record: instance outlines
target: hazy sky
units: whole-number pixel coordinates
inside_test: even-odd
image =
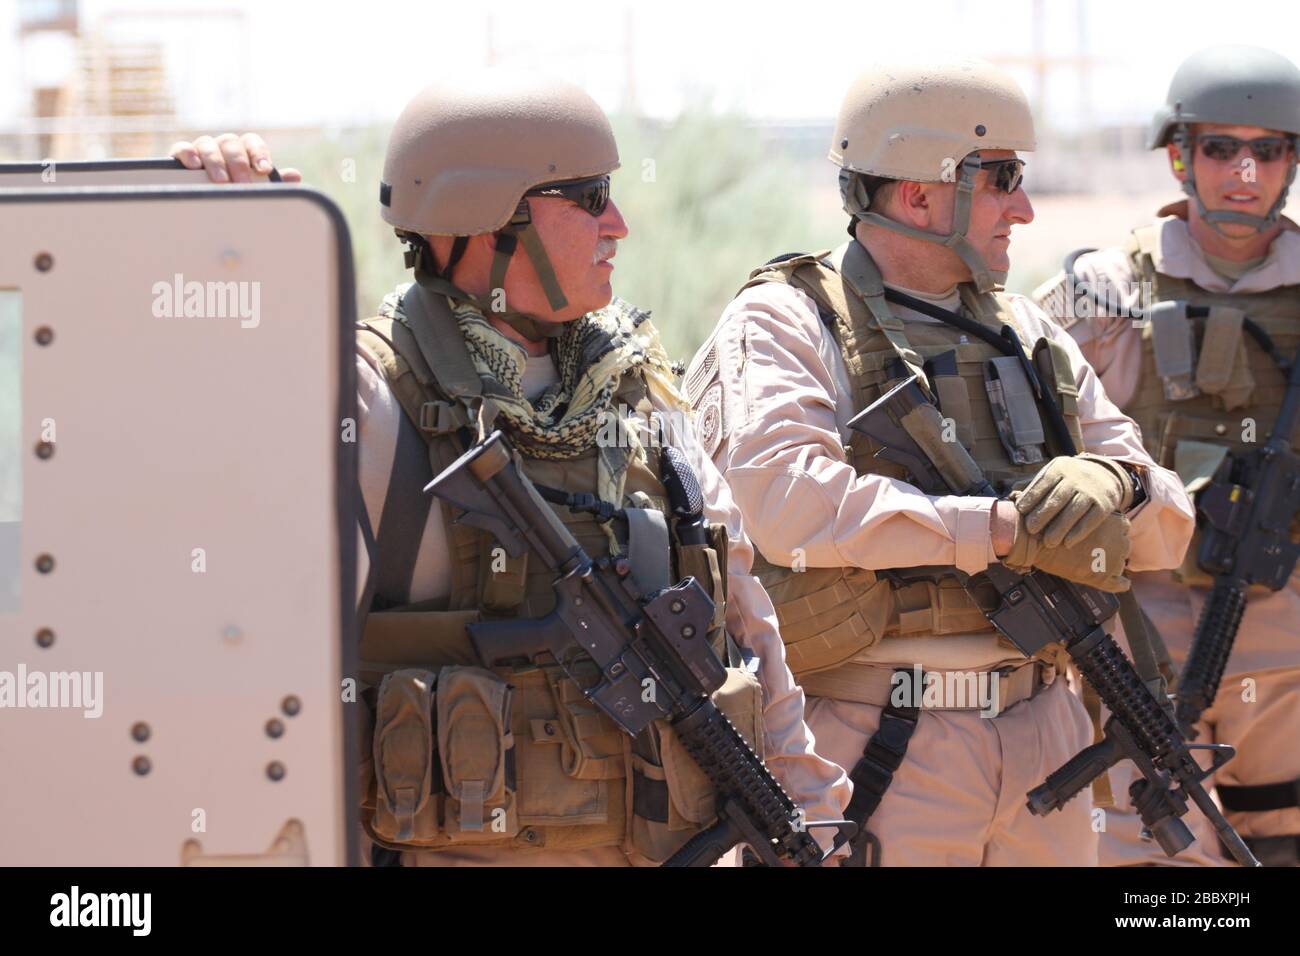
[[[413,91],[439,73],[486,62],[492,50],[497,61],[545,68],[584,84],[608,109],[622,106],[631,80],[638,106],[652,114],[673,115],[684,101],[701,94],[760,118],[826,119],[856,70],[875,57],[938,48],[996,59],[1029,56],[1033,43],[1032,0],[856,0],[705,2],[698,0],[611,0],[539,3],[516,0],[461,3],[384,0],[339,4],[291,0],[82,0],[83,26],[108,25],[116,36],[164,39],[182,116],[197,124],[225,122],[254,126],[345,123],[392,119]],[[1048,54],[1070,58],[1084,47],[1096,59],[1091,82],[1094,115],[1103,120],[1145,120],[1162,97],[1173,69],[1186,54],[1211,42],[1263,42],[1300,61],[1300,6],[1292,0],[1254,0],[1235,4],[1185,0],[1176,3],[1087,0],[1084,10],[1086,44],[1081,44],[1077,0],[1047,0],[1043,34]],[[0,129],[27,109],[20,92],[21,75],[57,75],[66,68],[67,52],[54,42],[18,46],[15,36],[17,1],[0,0]],[[1049,115],[1056,125],[1073,125],[1082,108],[1077,74],[1068,66],[1051,72],[1047,92]],[[244,20],[162,17],[124,19],[124,11],[243,11]],[[1033,96],[1028,68],[1012,67]]]

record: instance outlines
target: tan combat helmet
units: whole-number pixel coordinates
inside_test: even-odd
[[[994,272],[966,238],[974,181],[980,166],[979,149],[1034,150],[1035,140],[1032,115],[1024,93],[1009,75],[983,60],[965,57],[941,62],[877,65],[860,74],[849,89],[838,115],[829,158],[841,168],[840,185],[845,211],[855,218],[915,238],[947,245],[969,266],[975,286],[984,293],[1006,282],[1006,272]],[[903,225],[869,209],[870,195],[864,176],[921,182],[957,181],[952,232],[945,236]]]
[[[468,236],[492,232],[498,233],[490,285],[502,289],[509,261],[519,241],[531,259],[553,310],[568,304],[539,236],[532,225],[525,193],[540,186],[604,176],[620,166],[617,148],[607,117],[591,97],[571,83],[536,74],[497,69],[458,73],[426,88],[410,101],[395,123],[389,139],[380,192],[381,214],[412,247],[407,264],[415,267],[417,278],[450,288],[449,277]],[[450,262],[438,278],[426,272],[420,259],[426,235],[456,236]],[[560,325],[532,322],[516,313],[495,313],[533,336],[559,334]]]
[[[1165,104],[1157,111],[1153,120],[1150,149],[1159,149],[1174,142],[1186,175],[1182,184],[1184,192],[1196,203],[1201,216],[1214,230],[1220,232],[1219,223],[1232,222],[1253,226],[1258,233],[1277,223],[1296,172],[1297,137],[1300,133],[1300,69],[1284,56],[1264,48],[1245,45],[1220,45],[1195,52],[1179,66],[1170,85]],[[1287,179],[1281,194],[1264,218],[1234,210],[1207,210],[1197,190],[1192,167],[1194,140],[1190,126],[1197,123],[1255,126],[1291,134],[1292,148]]]

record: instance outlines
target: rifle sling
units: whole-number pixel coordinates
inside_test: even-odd
[[[857,835],[849,842],[853,849],[847,865],[880,866],[880,846],[867,831],[867,824],[879,806],[906,754],[910,739],[915,732],[920,713],[920,707],[895,707],[892,694],[889,702],[883,707],[878,728],[866,743],[862,755],[848,776],[854,788],[852,798],[844,813],[845,818],[858,825]],[[872,841],[876,850],[869,865],[866,860],[866,845]],[[895,673],[905,675],[905,680],[911,681],[916,676],[912,670],[902,669]],[[912,700],[921,700],[921,687],[914,687]]]
[[[1300,866],[1300,834],[1268,837],[1242,837],[1243,841],[1264,867],[1293,867]],[[1227,855],[1230,851],[1220,838],[1220,845]]]
[[[1137,602],[1131,590],[1117,595],[1119,603],[1119,616],[1127,637],[1135,668],[1143,681],[1155,691],[1161,681],[1167,685],[1173,682],[1174,676],[1171,659],[1159,631]],[[1163,700],[1163,694],[1157,692],[1157,700]]]
[[[1300,779],[1276,783],[1257,785],[1231,785],[1219,784],[1216,789],[1225,809],[1234,812],[1262,812],[1285,809],[1300,806]]]
[[[978,338],[1000,351],[1003,355],[1017,358],[1025,372],[1039,405],[1061,448],[1070,450],[1071,454],[1077,453],[1072,436],[1051,390],[1044,387],[1033,365],[1025,354],[1013,329],[1007,324],[1001,334],[957,312],[940,307],[887,286],[883,295],[886,300],[928,316]]]

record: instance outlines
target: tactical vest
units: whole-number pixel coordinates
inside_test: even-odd
[[[1123,410],[1139,424],[1145,446],[1158,465],[1175,470],[1193,493],[1211,477],[1226,454],[1249,451],[1267,440],[1285,391],[1285,377],[1274,361],[1242,327],[1243,314],[1265,330],[1282,354],[1293,357],[1300,342],[1300,286],[1288,286],[1260,293],[1236,294],[1207,292],[1191,281],[1157,272],[1154,257],[1160,225],[1154,224],[1135,229],[1126,246],[1134,276],[1149,284],[1152,303],[1178,301],[1213,308],[1209,318],[1150,319],[1142,324],[1139,380],[1134,396]],[[1189,583],[1208,586],[1211,579],[1196,567],[1199,530],[1177,575]]]
[[[1000,434],[986,382],[986,363],[1003,355],[984,341],[970,341],[963,332],[941,323],[902,322],[889,311],[879,271],[859,243],[852,242],[835,251],[789,257],[755,270],[745,288],[765,282],[784,282],[811,296],[842,354],[848,374],[853,408],[860,412],[908,375],[922,372],[944,416],[953,423],[956,435],[1001,494],[1033,477],[1053,455],[1061,453],[1035,407],[1027,420],[1023,404],[1014,430],[1027,452],[1014,461]],[[768,590],[775,605],[790,668],[798,676],[838,667],[887,636],[921,636],[994,632],[978,602],[959,582],[952,568],[936,567],[877,572],[859,568],[792,568],[792,555],[774,561],[757,554],[753,571]],[[1042,381],[1052,388],[1078,448],[1084,447],[1078,420],[1077,390],[1067,354],[1059,344],[1044,339],[1033,349],[1032,358]],[[960,300],[968,316],[994,330],[1012,322],[1010,300],[999,294],[979,294],[963,283]],[[855,471],[906,479],[904,468],[874,457],[880,446],[855,431],[847,448]]]
[[[539,617],[554,609],[553,574],[526,555],[511,560],[488,532],[458,523],[452,506],[440,503],[449,550],[452,584],[450,598],[371,610],[364,627],[360,658],[375,722],[361,734],[371,748],[363,765],[374,770],[363,782],[363,821],[375,842],[394,850],[438,850],[467,845],[571,850],[619,845],[634,861],[661,862],[715,818],[711,786],[662,720],[633,740],[594,706],[557,663],[484,668],[471,645],[464,626],[475,621],[518,616]],[[358,342],[378,358],[384,379],[425,441],[435,475],[463,453],[482,402],[480,383],[446,301],[412,285],[403,298],[404,319],[375,318],[359,324]],[[623,509],[654,509],[673,525],[659,471],[660,445],[651,433],[652,408],[644,380],[632,373],[620,381],[614,401],[637,413],[622,420],[641,437],[645,460],[621,446],[596,448],[574,460],[554,461],[523,458],[523,470],[535,484],[566,492],[596,494],[600,467],[615,475]],[[710,526],[709,544],[678,545],[674,534],[663,540],[657,556],[673,582],[691,574],[713,595],[717,609],[709,639],[716,652],[725,657],[726,528]],[[714,699],[761,755],[761,687],[748,672],[732,668]],[[638,547],[621,521],[601,525],[593,514],[550,506],[591,557],[630,551],[636,576]],[[584,684],[598,676],[595,664],[582,654],[577,665]],[[401,491],[402,475],[395,475],[389,494]]]

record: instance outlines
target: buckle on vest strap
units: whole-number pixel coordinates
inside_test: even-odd
[[[424,403],[420,409],[418,426],[421,432],[429,434],[440,435],[455,431],[460,425],[457,420],[456,407],[453,403],[444,401],[430,401]]]

